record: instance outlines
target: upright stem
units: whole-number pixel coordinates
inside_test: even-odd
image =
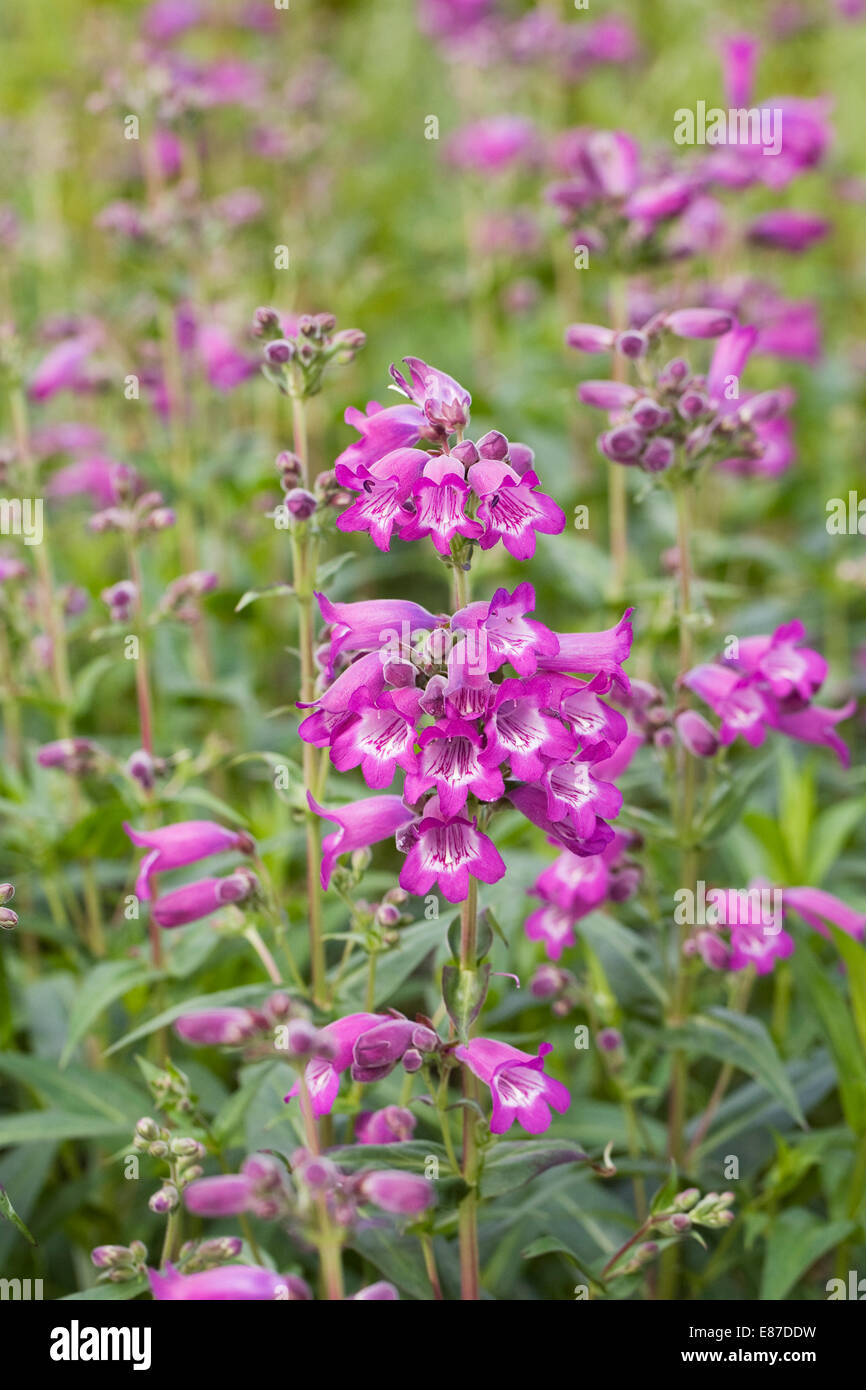
[[[611,596],[614,600],[619,600],[625,591],[628,559],[628,521],[626,468],[620,464],[608,461],[608,509],[609,543],[612,569]],[[617,333],[623,331],[627,325],[627,282],[623,275],[614,275],[611,284],[610,306],[612,326]],[[627,359],[616,351],[613,356],[612,373],[614,381],[624,382],[627,374]]]
[[[477,1081],[470,1069],[464,1065],[462,1079],[464,1097],[462,1171],[469,1190],[460,1205],[458,1226],[459,1230],[461,1285],[461,1296],[464,1301],[474,1301],[479,1299],[480,1280],[477,1218],[477,1179],[478,1175],[477,1118],[475,1107],[478,1097]],[[477,950],[477,884],[471,877],[469,892],[461,910],[460,971],[475,971]]]
[[[301,672],[301,702],[310,703],[314,699],[316,678],[313,609],[317,562],[317,540],[308,523],[303,523],[293,537],[293,576],[298,612],[299,644]],[[316,813],[308,808],[305,818],[307,893],[312,1000],[323,1007],[327,1002],[325,957],[320,879],[321,861],[320,821]],[[305,400],[301,395],[291,396],[294,450],[301,462],[303,483],[309,491],[312,483],[308,444]],[[310,744],[304,742],[302,755],[304,786],[314,796],[319,793],[317,750]]]

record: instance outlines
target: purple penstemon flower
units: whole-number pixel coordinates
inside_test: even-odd
[[[280,1274],[260,1266],[228,1265],[187,1275],[182,1274],[168,1262],[163,1273],[149,1268],[148,1277],[153,1298],[158,1301],[174,1300],[193,1301],[312,1300],[312,1294],[307,1284],[297,1276]]]
[[[430,366],[419,358],[411,357],[402,360],[408,370],[408,380],[393,364],[389,370],[397,389],[422,411],[427,420],[435,427],[443,430],[448,434],[464,429],[468,423],[471,398],[469,392],[450,376]]]
[[[548,1129],[552,1121],[551,1108],[561,1114],[566,1112],[572,1100],[566,1085],[544,1073],[544,1058],[552,1049],[552,1044],[542,1043],[536,1057],[507,1044],[485,1038],[477,1038],[455,1048],[455,1054],[481,1080],[490,1087],[493,1105],[490,1127],[492,1134],[506,1133],[516,1120],[529,1134],[542,1134]]]
[[[210,878],[194,882],[172,890],[158,898],[152,905],[152,919],[162,928],[171,929],[202,919],[231,904],[239,904],[251,897],[256,891],[257,883],[255,876],[247,871],[239,871],[223,878]]]
[[[403,524],[411,518],[412,513],[408,505],[416,484],[422,475],[428,456],[421,450],[408,448],[396,450],[369,466],[360,465],[354,471],[342,464],[335,469],[336,480],[342,486],[360,488],[359,499],[342,512],[337,520],[337,528],[342,532],[367,531],[377,548],[388,552],[393,531],[399,535]]]
[[[464,807],[470,792],[481,801],[494,801],[503,795],[504,787],[497,750],[484,748],[484,740],[473,724],[461,718],[448,718],[442,723],[426,727],[418,737],[420,752],[417,772],[413,772],[406,778],[405,793],[408,802],[415,804],[427,790],[435,786],[442,814],[446,817],[456,816]]]
[[[533,675],[543,659],[553,660],[559,651],[558,638],[539,622],[527,617],[535,608],[535,590],[528,582],[522,582],[510,595],[504,587],[497,590],[490,601],[472,603],[454,615],[451,625],[453,631],[476,635],[480,640],[470,646],[465,638],[454,646],[449,658],[449,676],[462,679],[468,674],[491,674],[508,661],[522,677]]]
[[[366,1031],[388,1021],[387,1016],[370,1013],[357,1013],[342,1017],[327,1025],[321,1031],[322,1036],[332,1045],[333,1055],[329,1057],[315,1057],[305,1067],[305,1080],[309,1093],[313,1114],[317,1117],[330,1113],[339,1088],[339,1077],[353,1064],[355,1044]],[[299,1094],[302,1084],[298,1080],[285,1097],[287,1102]]]
[[[536,492],[539,481],[537,474],[530,470],[520,475],[505,463],[493,460],[484,460],[469,468],[468,478],[472,488],[480,499],[476,516],[485,529],[479,544],[483,550],[489,549],[501,539],[507,551],[518,560],[530,559],[535,553],[535,533],[560,534],[565,526],[565,512],[545,494]]]
[[[587,841],[594,835],[598,821],[617,816],[622,806],[622,795],[613,784],[597,780],[593,775],[590,765],[584,762],[574,761],[549,767],[542,778],[547,796],[547,810],[552,821],[570,819],[578,836]]]
[[[495,883],[506,874],[505,864],[491,840],[477,828],[477,822],[464,815],[446,816],[441,809],[438,796],[434,796],[425,804],[422,816],[415,828],[417,837],[409,850],[399,878],[400,886],[410,893],[424,896],[437,884],[444,897],[451,903],[463,902],[468,897],[470,876],[487,883]]]
[[[799,619],[778,626],[772,635],[740,639],[733,664],[751,678],[764,684],[777,699],[784,700],[794,695],[806,702],[810,701],[823,683],[827,674],[827,662],[818,652],[802,645],[805,638],[805,627]]]
[[[360,765],[365,782],[372,789],[383,790],[391,785],[398,766],[408,773],[413,773],[417,765],[415,723],[419,713],[420,692],[413,687],[384,692],[355,718],[341,724],[331,744],[331,760],[338,771],[346,771]]]
[[[134,845],[150,850],[142,861],[136,883],[136,895],[143,900],[150,898],[150,880],[154,875],[180,867],[184,867],[216,854],[234,850],[250,854],[254,847],[252,839],[246,832],[229,829],[211,821],[196,820],[176,823],[153,830],[138,830],[126,823],[123,828]]]
[[[400,534],[404,541],[417,540],[429,536],[438,552],[443,555],[449,555],[453,538],[458,535],[470,540],[479,540],[485,536],[485,528],[466,514],[466,506],[473,491],[466,479],[464,465],[450,454],[431,456],[414,488],[413,499],[415,510],[402,527]]]
[[[359,432],[361,438],[341,452],[335,461],[335,469],[342,467],[356,473],[363,467],[368,468],[394,451],[413,447],[425,438],[437,438],[439,434],[428,422],[423,412],[416,406],[409,403],[384,408],[377,402],[369,402],[365,413],[351,407],[346,410],[344,419]]]
[[[342,854],[365,848],[394,836],[396,832],[413,820],[413,814],[401,797],[392,795],[365,798],[334,810],[328,810],[318,804],[308,791],[307,799],[311,809],[319,815],[336,823],[339,829],[325,837],[322,844],[321,883],[326,890],[337,861]]]
[[[506,679],[496,689],[495,697],[484,726],[488,752],[499,762],[509,761],[513,777],[523,781],[538,780],[545,769],[546,760],[567,761],[576,750],[577,744],[572,732],[549,712],[551,706],[549,682],[535,677],[526,680]]]
[[[412,639],[416,634],[434,629],[437,625],[437,618],[421,605],[405,600],[364,600],[352,603],[331,601],[323,594],[317,593],[316,597],[323,619],[330,627],[329,677],[333,675],[334,664],[340,655],[362,652],[379,651],[388,634],[393,633],[395,642]]]

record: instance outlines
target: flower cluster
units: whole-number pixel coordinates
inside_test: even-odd
[[[149,850],[140,867],[135,887],[137,897],[143,901],[153,899],[151,911],[153,919],[160,927],[174,928],[205,917],[231,903],[239,903],[255,895],[258,890],[258,881],[250,870],[243,867],[222,878],[208,878],[189,883],[156,897],[153,891],[153,880],[157,874],[193,864],[217,854],[235,850],[249,855],[254,849],[252,838],[245,832],[229,830],[213,821],[187,821],[152,830],[138,830],[124,823],[124,828],[133,844]]]
[[[640,329],[628,329],[618,334],[611,329],[589,324],[573,324],[566,332],[566,343],[580,351],[596,353],[614,350],[637,362],[640,385],[606,379],[581,382],[577,395],[583,403],[609,412],[609,428],[597,440],[600,451],[611,461],[653,473],[667,472],[681,457],[684,470],[691,471],[714,462],[731,471],[775,475],[785,470],[792,461],[791,426],[786,414],[794,399],[787,388],[748,395],[741,391],[740,380],[758,336],[757,328],[737,325],[726,309],[692,308],[657,314]],[[668,358],[665,349],[670,334],[687,339],[719,339],[706,374],[694,372],[685,357]]]
[[[549,958],[558,962],[564,949],[575,944],[575,925],[605,902],[620,903],[636,892],[641,880],[641,869],[626,853],[639,844],[639,837],[633,833],[617,832],[601,854],[584,857],[565,851],[539,875],[529,893],[542,903],[526,920],[525,931],[530,940],[543,942]]]
[[[847,748],[835,731],[835,725],[851,716],[856,706],[853,700],[834,710],[812,704],[825,679],[828,665],[819,653],[803,645],[806,630],[798,619],[778,627],[772,634],[743,639],[721,661],[700,665],[686,672],[682,682],[708,705],[720,721],[718,736],[722,745],[730,745],[739,736],[755,748],[763,743],[768,729],[773,729],[798,741],[831,747],[845,766],[850,762]]]
[[[263,307],[256,311],[253,331],[257,337],[265,339],[263,372],[284,394],[310,396],[320,391],[323,375],[330,364],[349,364],[366,343],[365,333],[354,329],[336,331],[337,321],[333,314],[282,316],[273,308]]]
[[[344,532],[367,531],[380,550],[388,550],[394,534],[407,541],[429,537],[442,557],[456,555],[465,569],[474,542],[486,551],[501,540],[510,554],[521,561],[534,555],[536,533],[558,534],[565,528],[565,514],[549,497],[538,491],[539,478],[533,470],[533,453],[525,444],[511,443],[499,431],[490,431],[475,443],[462,437],[469,420],[470,394],[454,379],[416,358],[407,358],[408,378],[392,366],[390,373],[409,405],[384,408],[371,401],[365,415],[349,410],[345,419],[359,431],[361,439],[338,456],[335,469],[336,483],[358,497],[338,518],[337,527]],[[431,446],[429,450],[417,447],[423,442]]]
[[[613,628],[597,633],[555,634],[530,616],[535,606],[534,589],[526,582],[510,593],[500,588],[489,602],[473,602],[450,618],[436,617],[416,604],[398,600],[335,604],[320,595],[321,613],[331,627],[325,674],[329,682],[299,729],[303,740],[328,750],[340,772],[359,766],[367,785],[380,792],[390,787],[399,768],[405,774],[404,796],[378,796],[331,812],[309,802],[340,827],[323,844],[322,883],[328,885],[338,856],[394,835],[406,857],[399,884],[408,892],[425,895],[436,884],[451,903],[465,900],[470,876],[495,883],[506,871],[499,853],[477,822],[504,796],[555,842],[584,856],[600,853],[614,836],[607,821],[619,813],[622,798],[615,786],[596,777],[594,765],[610,757],[628,733],[625,718],[600,698],[612,685],[627,686],[622,664],[629,654],[632,634],[628,614]]]
[[[464,1063],[490,1089],[493,1105],[490,1129],[493,1134],[505,1133],[517,1121],[529,1134],[543,1133],[551,1124],[551,1108],[563,1114],[571,1102],[566,1086],[544,1073],[544,1060],[552,1044],[541,1045],[537,1057],[490,1038],[474,1038],[463,1044],[443,1043],[426,1018],[413,1022],[403,1016],[360,1013],[341,1017],[321,1030],[322,1045],[305,1067],[303,1082],[299,1080],[285,1098],[289,1101],[306,1090],[314,1116],[329,1115],[335,1103],[342,1073],[349,1071],[353,1081],[366,1085],[384,1079],[398,1064],[411,1073],[433,1064],[447,1070],[453,1059]],[[367,1119],[361,1143],[388,1142],[386,1134],[405,1139],[411,1131],[404,1112],[391,1106]]]
[[[773,890],[757,883],[746,890],[716,888],[707,891],[705,921],[685,941],[683,949],[687,955],[699,955],[707,966],[713,970],[738,972],[752,965],[758,975],[771,973],[778,959],[788,958],[795,950],[795,940],[782,927],[778,915],[767,910],[767,898],[777,893],[781,906],[781,917],[793,911],[817,932],[830,939],[828,924],[861,942],[866,934],[866,917],[826,891],[805,886]]]

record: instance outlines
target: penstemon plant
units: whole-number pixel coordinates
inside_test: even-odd
[[[616,13],[515,0],[219,5],[187,0],[9,16],[9,191],[0,194],[0,1296],[44,1279],[50,1298],[137,1301],[589,1301],[658,1304],[858,1297],[866,1257],[866,919],[863,838],[861,505],[850,480],[858,437],[852,383],[862,370],[855,247],[844,206],[863,202],[842,132],[858,82],[841,74],[862,5],[802,6],[711,35],[699,6]],[[800,32],[812,53],[807,94],[766,97],[765,68],[804,90]]]

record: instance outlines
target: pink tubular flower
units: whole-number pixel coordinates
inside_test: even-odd
[[[321,882],[326,890],[339,855],[370,846],[395,835],[398,830],[412,821],[413,815],[401,797],[388,795],[367,798],[345,805],[337,810],[325,810],[308,792],[308,804],[317,814],[336,823],[339,829],[325,837],[322,844]]]
[[[468,474],[469,483],[481,500],[476,514],[484,530],[480,543],[482,550],[490,549],[501,538],[507,551],[518,560],[530,559],[535,554],[535,533],[560,534],[565,526],[565,512],[545,494],[534,491],[540,482],[534,471],[527,471],[521,476],[505,463],[485,460],[471,467]]]
[[[363,466],[370,467],[390,453],[400,449],[413,447],[423,439],[437,434],[420,408],[412,403],[383,407],[377,402],[369,402],[365,413],[351,407],[346,410],[344,420],[359,432],[361,438],[347,447],[335,460],[335,469],[342,467],[356,472]]]
[[[419,710],[420,692],[411,687],[383,693],[355,717],[342,725],[331,744],[331,759],[337,770],[346,771],[360,765],[365,782],[372,789],[383,790],[390,786],[398,766],[413,774],[418,762],[415,752],[415,723]]]
[[[365,1173],[360,1178],[359,1189],[362,1199],[389,1213],[404,1216],[417,1216],[434,1204],[436,1199],[434,1184],[422,1176],[397,1170],[378,1170]]]
[[[151,897],[150,880],[156,874],[195,863],[214,854],[236,850],[250,854],[254,847],[252,839],[246,832],[231,830],[211,821],[188,821],[177,823],[154,830],[138,830],[125,823],[123,828],[134,845],[148,849],[150,853],[142,860],[135,888],[136,894],[142,901]]]
[[[196,1215],[204,1217],[221,1217],[241,1214],[249,1209],[254,1195],[254,1184],[245,1174],[223,1174],[218,1176],[196,1179],[184,1189],[184,1202],[188,1210]]]
[[[399,600],[369,600],[351,603],[330,601],[324,594],[316,594],[322,616],[330,628],[330,675],[337,657],[345,653],[379,650],[389,632],[394,632],[396,642],[401,640],[404,629],[409,639],[419,632],[432,630],[437,624],[436,618],[427,610],[414,602]]]
[[[497,763],[509,760],[512,775],[523,782],[537,780],[544,771],[546,760],[565,761],[576,751],[576,740],[566,727],[547,712],[551,705],[550,685],[544,679],[532,677],[526,680],[507,679],[498,686],[485,725],[486,750]]]
[[[535,590],[529,583],[523,582],[510,594],[503,588],[497,589],[489,603],[476,602],[459,611],[452,619],[452,630],[476,635],[476,642],[470,645],[465,638],[456,644],[449,657],[449,675],[453,683],[459,683],[470,674],[491,674],[508,661],[521,676],[532,675],[544,659],[553,660],[560,649],[557,637],[540,623],[527,617],[535,609]]]
[[[459,815],[448,817],[441,810],[438,797],[433,796],[425,805],[422,818],[417,825],[417,838],[409,851],[399,877],[400,886],[408,892],[424,896],[437,884],[444,897],[451,903],[463,902],[468,895],[470,876],[487,883],[496,883],[506,872],[505,864],[491,840],[477,828],[477,823]]]
[[[801,645],[805,637],[805,628],[800,620],[794,620],[778,627],[771,636],[746,638],[739,641],[735,665],[753,680],[760,681],[779,701],[794,696],[808,703],[826,679],[828,662],[817,652]]]
[[[333,1056],[329,1058],[319,1057],[312,1059],[305,1068],[305,1077],[310,1096],[313,1114],[317,1117],[330,1113],[339,1088],[339,1075],[352,1065],[356,1042],[366,1032],[387,1020],[387,1016],[368,1013],[358,1013],[343,1017],[327,1025],[321,1030],[321,1034],[333,1047]],[[300,1093],[300,1082],[296,1082],[285,1098],[287,1102]]]
[[[712,757],[718,750],[719,740],[715,732],[703,716],[692,710],[685,710],[675,717],[675,727],[682,743],[692,755],[703,757]]]
[[[621,667],[630,654],[633,637],[633,632],[630,620],[633,610],[629,608],[614,627],[594,633],[555,634],[556,651],[540,650],[538,660],[539,671],[595,675],[605,678],[596,688],[609,688],[611,684],[617,684],[623,689],[628,689],[628,681]]]
[[[809,887],[794,887],[783,889],[783,907],[795,912],[814,929],[829,939],[830,935],[827,929],[827,923],[837,927],[860,942],[866,935],[866,914],[859,913],[827,891]]]
[[[337,520],[337,528],[344,532],[367,531],[378,549],[388,552],[393,531],[399,535],[403,525],[412,518],[407,505],[423,473],[428,456],[422,450],[407,448],[394,451],[368,467],[361,465],[354,474],[344,465],[339,465],[335,471],[337,481],[342,486],[361,487],[360,497],[340,514]]]
[[[722,745],[729,745],[740,735],[754,748],[764,743],[769,713],[766,703],[759,691],[744,682],[735,670],[715,664],[707,664],[693,668],[683,678],[683,683],[708,704],[721,721],[719,735]]]
[[[499,173],[517,163],[530,161],[537,153],[537,136],[534,126],[522,117],[511,115],[499,115],[480,120],[457,131],[448,143],[447,156],[458,167],[488,174]]]
[[[417,1123],[415,1116],[405,1107],[391,1105],[377,1111],[361,1112],[358,1117],[355,1130],[356,1142],[363,1145],[396,1143],[411,1139]]]
[[[248,1009],[234,1007],[198,1011],[180,1016],[174,1023],[175,1032],[184,1040],[199,1045],[236,1045],[261,1031],[261,1018]]]
[[[163,1273],[149,1268],[148,1277],[154,1299],[158,1301],[219,1301],[312,1300],[312,1294],[307,1284],[297,1276],[279,1274],[262,1267],[228,1265],[184,1276],[169,1263]]]
[[[456,535],[475,540],[485,536],[484,526],[466,516],[466,505],[472,490],[466,480],[463,465],[450,455],[432,456],[424,467],[413,491],[414,514],[407,519],[400,532],[401,538],[407,541],[415,540],[430,536],[437,551],[444,556],[449,555],[452,540]]]
[[[758,244],[795,253],[803,252],[829,233],[831,224],[824,218],[790,209],[779,209],[755,218],[748,228],[748,236]]]
[[[418,770],[407,776],[405,790],[407,800],[414,805],[426,791],[435,785],[443,818],[455,817],[463,810],[470,792],[483,801],[494,801],[504,793],[504,785],[495,751],[484,750],[482,737],[473,724],[460,718],[452,718],[424,729],[418,737],[420,752]]]
[[[386,1281],[380,1281],[363,1288],[351,1296],[353,1301],[399,1301],[399,1293],[394,1285]]]
[[[665,316],[665,326],[677,336],[689,339],[702,339],[721,338],[730,332],[734,326],[734,320],[732,315],[721,310],[709,308],[692,308],[672,311]]]
[[[402,360],[409,371],[408,380],[393,364],[389,370],[397,389],[422,411],[428,422],[436,429],[449,434],[462,429],[468,424],[471,399],[469,392],[450,376],[430,366],[418,358],[410,357]]]
[[[152,912],[153,919],[161,928],[172,929],[206,917],[227,905],[244,901],[255,891],[256,883],[254,876],[243,870],[223,878],[210,878],[194,882],[168,892],[153,903]]]
[[[93,332],[85,331],[78,335],[67,338],[56,344],[41,361],[29,384],[28,393],[33,402],[42,402],[65,390],[79,391],[88,389],[90,381],[86,368],[88,361],[96,346],[96,338]]]
[[[551,1124],[551,1107],[560,1114],[566,1113],[572,1100],[565,1084],[544,1074],[544,1057],[553,1049],[550,1043],[541,1044],[536,1057],[493,1039],[477,1038],[455,1048],[455,1054],[481,1080],[490,1087],[493,1107],[490,1129],[493,1134],[507,1133],[516,1119],[528,1134],[543,1134]]]

